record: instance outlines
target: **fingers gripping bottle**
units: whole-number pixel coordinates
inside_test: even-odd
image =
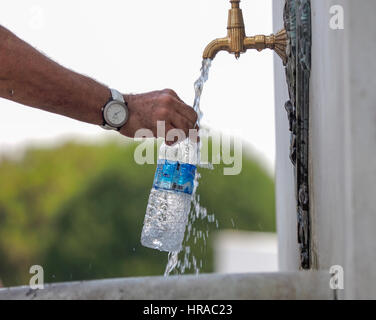
[[[190,210],[192,194],[194,190],[194,181],[196,172],[197,156],[197,144],[193,143],[190,139],[187,139],[173,146],[168,146],[163,143],[159,151],[158,162],[155,174],[153,186],[149,198],[141,238],[141,242],[144,246],[169,252],[177,252],[181,250],[182,244]]]

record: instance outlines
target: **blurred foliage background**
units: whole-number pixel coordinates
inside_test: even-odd
[[[140,238],[147,201],[154,175],[155,165],[137,165],[133,157],[137,144],[110,142],[100,145],[80,144],[71,142],[55,148],[35,148],[27,150],[19,160],[3,156],[0,161],[0,278],[4,286],[26,285],[30,280],[29,268],[33,265],[41,265],[44,269],[46,282],[80,280],[115,277],[163,275],[168,254],[140,246]],[[275,231],[275,207],[273,179],[251,155],[243,153],[243,170],[239,176],[223,176],[223,165],[216,165],[214,170],[200,169],[201,177],[198,190],[202,207],[206,207],[209,214],[215,213],[219,229],[235,229],[258,231]],[[194,256],[203,263],[200,272],[213,272],[213,252],[210,234],[217,229],[216,224],[204,225],[206,221],[196,221],[196,229],[209,230],[209,241],[195,244],[193,237],[184,245],[189,245]],[[185,273],[195,272],[190,268],[186,268]]]

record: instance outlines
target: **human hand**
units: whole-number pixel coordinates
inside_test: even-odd
[[[169,89],[150,92],[149,93],[130,95],[123,95],[128,104],[129,112],[129,119],[120,132],[122,134],[129,137],[134,137],[137,130],[142,129],[142,128],[152,130],[154,137],[158,137],[159,132],[157,132],[157,121],[165,121],[165,130],[163,138],[165,138],[169,130],[174,129],[181,129],[188,138],[189,134],[189,130],[195,127],[197,119],[197,113],[190,107],[183,102],[173,90]],[[175,141],[165,141],[169,144],[173,144]]]

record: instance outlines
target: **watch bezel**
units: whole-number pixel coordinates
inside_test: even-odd
[[[107,124],[115,128],[120,128],[123,126],[124,126],[128,119],[129,115],[129,113],[127,105],[125,103],[115,100],[113,100],[106,104],[106,105],[103,110],[103,116],[106,124]],[[113,123],[107,116],[107,114],[108,110],[114,105],[120,105],[124,108],[125,112],[125,118],[121,123],[117,124]]]

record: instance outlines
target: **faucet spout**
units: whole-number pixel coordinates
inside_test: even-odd
[[[229,38],[225,37],[226,38],[219,38],[214,40],[208,44],[204,51],[203,56],[204,59],[209,59],[213,60],[218,52],[223,51],[231,52],[230,51],[230,49]]]
[[[277,34],[268,36],[260,35],[252,37],[246,37],[244,21],[242,11],[240,8],[240,0],[230,0],[231,6],[228,16],[227,37],[223,38],[219,38],[209,43],[209,45],[204,49],[203,58],[213,60],[218,52],[222,51],[226,51],[234,54],[236,58],[240,58],[240,54],[244,53],[249,49],[255,49],[259,51],[267,48],[275,51],[282,60],[285,65],[287,61],[286,46],[287,48],[287,34],[284,29],[278,32]]]

